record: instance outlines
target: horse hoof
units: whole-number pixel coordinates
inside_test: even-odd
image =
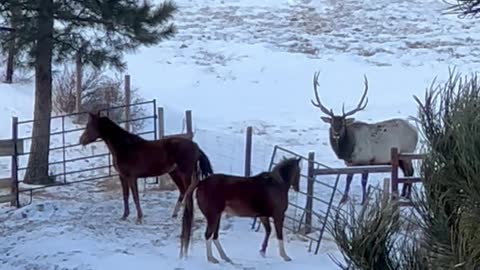
[[[178,216],[178,214],[174,214],[173,213],[172,218],[177,218]]]
[[[347,196],[343,196],[341,200],[340,199],[340,204],[343,204],[347,202],[348,198]]]
[[[226,257],[225,258],[221,258],[226,262],[232,264],[233,264],[233,262],[230,258]]]
[[[120,218],[121,221],[125,221],[127,219],[127,215],[126,217],[125,215]]]
[[[286,256],[283,257],[284,261],[288,261],[286,262],[291,261],[293,260],[289,257],[287,256]]]
[[[208,260],[209,262],[215,264],[219,264],[219,262],[216,258],[212,257],[209,257]]]
[[[261,250],[260,252],[259,250],[260,255],[264,258],[266,257],[266,252]]]
[[[141,218],[137,218],[136,223],[138,225],[143,224],[143,220]]]

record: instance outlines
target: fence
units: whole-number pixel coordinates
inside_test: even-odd
[[[16,129],[18,120],[17,117],[12,117],[12,139],[4,140],[0,140],[0,157],[11,157],[11,176],[9,177],[0,179],[0,189],[4,188],[10,189],[8,193],[0,195],[0,203],[10,202],[11,206],[19,206],[18,187],[17,162],[17,153],[23,153],[23,140],[18,140],[17,127]]]
[[[315,244],[314,252],[317,254],[326,228],[328,218],[333,208],[333,201],[336,194],[339,181],[339,176],[337,176],[333,184],[322,181],[316,179],[314,172],[320,167],[327,169],[330,167],[315,161],[314,153],[310,152],[307,157],[303,156],[285,148],[278,146],[274,146],[269,169],[270,171],[278,162],[279,158],[286,157],[296,157],[301,159],[302,165],[306,163],[308,166],[302,166],[302,170],[300,184],[300,189],[298,193],[292,191],[289,196],[289,207],[286,214],[284,228],[294,233],[302,235],[310,241],[308,252],[312,251],[313,245]],[[314,192],[315,183],[325,188],[318,192]],[[255,218],[252,225],[253,229],[257,223]],[[301,196],[300,203],[297,196]],[[257,228],[259,231],[260,222]],[[313,207],[316,202],[317,207]],[[318,235],[312,234],[318,232]],[[316,219],[317,222],[312,222]]]
[[[0,193],[0,203],[12,200],[12,205],[21,206],[18,202],[20,194],[29,194],[29,200],[24,204],[31,204],[34,192],[45,188],[116,177],[117,173],[113,170],[111,154],[100,139],[84,148],[77,141],[84,127],[74,121],[87,116],[87,111],[51,117],[50,143],[48,168],[50,173],[47,179],[32,179],[40,182],[45,181],[49,183],[34,184],[26,183],[22,180],[27,169],[28,157],[30,153],[24,150],[29,148],[33,137],[29,132],[34,120],[19,121],[13,117],[12,128],[12,139],[0,141],[0,156],[7,155],[12,157],[11,168],[11,177],[0,179],[0,190],[11,186],[12,188],[4,195]],[[144,137],[148,136],[153,139],[177,136],[193,139],[194,134],[192,120],[192,114],[190,110],[185,111],[185,133],[173,134],[166,134],[164,108],[157,108],[155,100],[101,109],[102,114],[109,116],[116,115],[114,110],[122,110],[125,116],[116,123],[124,124],[126,129],[134,129],[130,132]],[[252,127],[248,127],[246,140],[244,169],[246,174],[250,173],[252,165]],[[126,108],[140,107],[144,107],[143,112],[148,111],[144,116],[127,119]],[[160,184],[160,188],[168,184],[169,179],[168,175],[155,177],[155,184]],[[134,128],[138,122],[143,122],[142,126],[148,128]],[[23,136],[18,136],[18,130],[26,129]],[[144,184],[148,184],[146,178]],[[17,144],[13,147],[15,140]],[[15,198],[15,205],[12,198]]]
[[[111,155],[102,142],[98,140],[84,149],[77,140],[85,127],[74,123],[74,122],[87,116],[87,112],[81,112],[50,117],[52,129],[48,135],[50,143],[48,168],[49,172],[48,178],[30,179],[28,183],[23,180],[19,180],[19,193],[29,193],[31,202],[34,191],[49,187],[103,179],[117,176],[112,167],[112,160]],[[143,111],[150,109],[152,113],[129,119],[115,119],[117,123],[125,125],[127,129],[132,129],[132,123],[137,126],[133,133],[144,137],[149,134],[155,140],[157,136],[156,117],[156,102],[153,100],[131,104],[111,107],[100,110],[101,113],[109,116],[115,113],[116,110],[126,111],[125,108],[139,107],[144,107]],[[16,153],[19,160],[16,172],[20,179],[24,178],[27,167],[28,156],[32,152],[22,151]],[[16,121],[16,130],[26,129],[28,130],[35,120]],[[25,148],[29,147],[29,142],[33,140],[33,135],[28,135],[16,138],[23,142]],[[145,130],[145,126],[150,129]]]
[[[308,158],[281,147],[275,146],[272,156],[270,166],[270,170],[276,164],[275,159],[282,153],[300,158],[308,164],[306,174],[301,173],[302,179],[299,194],[305,199],[301,204],[294,202],[296,198],[289,198],[289,207],[286,217],[291,223],[286,222],[285,228],[295,233],[299,233],[311,241],[308,250],[312,252],[312,243],[317,244],[314,251],[317,255],[323,237],[328,219],[332,211],[344,211],[338,206],[334,206],[334,199],[337,193],[342,193],[337,190],[340,175],[348,174],[375,173],[389,173],[392,177],[384,179],[384,194],[391,194],[392,200],[399,200],[398,191],[398,185],[402,183],[414,183],[421,182],[421,177],[398,177],[399,164],[401,160],[420,160],[424,158],[424,154],[403,153],[399,153],[397,148],[391,148],[391,165],[360,166],[340,168],[330,168],[325,165],[315,161],[315,157],[313,152],[309,153]],[[334,183],[330,184],[325,181],[317,180],[317,176],[325,176],[327,175],[336,175]],[[397,205],[402,206],[412,206],[411,202],[400,201]],[[252,229],[257,224],[256,219],[253,220]],[[320,185],[321,189],[315,189],[316,185]],[[318,222],[315,222],[314,218],[318,218]],[[296,211],[300,210],[300,216]],[[314,232],[319,234],[312,236]],[[257,231],[260,227],[260,224],[258,224]],[[391,187],[391,193],[388,191]]]

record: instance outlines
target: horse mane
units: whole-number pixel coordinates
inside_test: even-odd
[[[272,170],[270,173],[274,180],[280,183],[286,183],[288,184],[292,177],[292,171],[298,160],[297,158],[283,158]]]
[[[145,141],[145,139],[144,139],[138,135],[129,132],[118,125],[109,118],[105,116],[101,116],[99,120],[100,120],[100,128],[102,129],[102,133],[105,133],[115,139],[121,139],[122,143],[128,144],[132,144]]]

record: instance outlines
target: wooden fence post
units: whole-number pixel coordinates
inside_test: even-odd
[[[76,90],[75,103],[75,110],[77,113],[81,111],[81,102],[82,82],[82,72],[83,74],[82,67],[82,62],[81,53],[82,52],[78,51],[75,56],[76,77],[75,86]]]
[[[131,90],[130,79],[130,75],[126,74],[125,77],[124,81],[125,93],[125,101],[126,105],[125,110],[125,127],[127,131],[130,131],[130,121],[129,123],[130,118],[130,114],[131,94]]]
[[[391,187],[392,191],[392,198],[393,200],[397,200],[399,196],[398,189],[398,172],[399,162],[398,149],[396,148],[391,148],[391,161],[392,173],[391,177],[392,185]]]
[[[305,218],[305,234],[307,234],[311,232],[312,228],[312,223],[313,201],[313,197],[314,181],[315,177],[314,173],[315,159],[315,153],[313,152],[309,152],[308,157],[307,189],[307,196],[305,210],[306,213]]]
[[[17,162],[18,154],[19,152],[17,148],[18,132],[18,118],[16,117],[12,117],[12,138],[14,150],[11,159],[11,193],[12,197],[11,202],[11,206],[18,207],[16,208],[20,207],[19,198],[18,177],[17,166]]]
[[[252,144],[253,128],[250,126],[248,126],[246,130],[246,135],[245,154],[245,162],[244,167],[245,173],[245,177],[249,177],[251,174],[251,168],[252,148]]]
[[[390,184],[391,180],[388,178],[384,178],[383,187],[383,191],[381,201],[384,208],[388,202],[390,190]]]
[[[193,139],[193,134],[192,117],[192,111],[190,110],[188,110],[185,112],[186,116],[186,133],[190,135]]]
[[[158,135],[159,139],[163,138],[165,135],[165,122],[164,113],[164,109],[163,107],[159,107],[158,109],[157,107],[158,123],[158,130],[159,134]]]

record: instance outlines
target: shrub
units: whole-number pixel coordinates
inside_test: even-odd
[[[123,88],[123,78],[118,74],[111,76],[106,75],[104,71],[88,67],[84,68],[82,76],[81,99],[81,111],[88,112],[95,112],[116,106],[120,106],[124,105],[126,100]],[[53,108],[55,112],[65,114],[75,113],[76,95],[76,81],[74,69],[70,67],[66,66],[58,73],[54,74],[53,89]],[[114,121],[119,122],[125,120],[125,107],[108,110],[108,116]],[[130,106],[130,119],[138,119],[144,117],[145,113],[141,106]],[[131,88],[131,105],[142,101],[137,88]],[[144,119],[131,122],[131,130],[134,131],[142,129],[144,125]],[[86,114],[75,115],[75,122],[83,125],[86,121]]]

